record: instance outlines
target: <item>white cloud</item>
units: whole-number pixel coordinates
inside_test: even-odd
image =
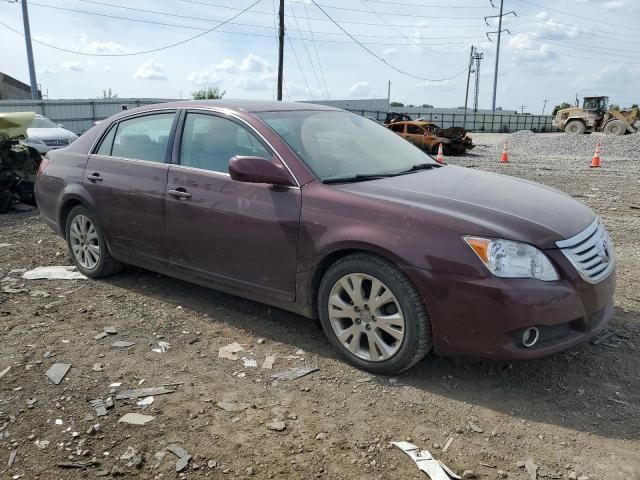
[[[456,89],[458,86],[452,78],[451,80],[440,81],[436,82],[432,81],[424,81],[417,84],[416,83],[416,87],[421,88],[428,88],[431,92],[431,90],[438,89],[442,91],[450,91]]]
[[[115,42],[111,41],[105,42],[96,41],[92,41],[86,45],[86,37],[83,37],[81,42],[85,44],[83,47],[83,51],[86,53],[97,54],[111,54],[126,53],[127,51],[123,46]]]
[[[309,100],[310,99],[318,99],[322,98],[322,92],[320,89],[311,87],[310,89],[305,86],[294,82],[286,81],[286,93],[290,96],[292,100],[297,99]]]
[[[257,76],[247,75],[243,75],[238,78],[236,82],[237,86],[245,90],[252,91],[258,91],[273,90],[275,86],[276,76],[273,74],[266,74]]]
[[[596,7],[601,8],[608,11],[622,10],[627,8],[627,2],[624,0],[608,0],[604,1],[600,0],[576,0],[575,3],[580,4],[592,5]]]
[[[195,71],[189,74],[188,80],[195,86],[203,86],[216,85],[222,83],[221,77],[212,69],[208,69],[200,71]]]
[[[134,75],[134,79],[153,80],[167,80],[168,78],[164,70],[164,65],[160,62],[153,59],[149,59],[142,64],[140,66]]]
[[[557,58],[557,55],[548,44],[533,43],[529,36],[522,34],[517,34],[517,35],[510,37],[508,44],[513,50],[516,50],[515,63],[519,64],[523,64],[531,62],[543,62]]]
[[[50,67],[46,65],[41,66],[43,67],[38,68],[38,73],[41,74],[48,74],[57,73],[57,69]]]
[[[590,75],[584,75],[579,77],[576,83],[576,90],[594,94],[603,94],[597,92],[606,92],[605,95],[609,95],[614,103],[637,101],[629,95],[630,91],[628,87],[630,78],[638,78],[640,75],[640,66],[636,66],[620,64],[610,65],[597,69]],[[621,99],[618,101],[613,101],[617,97]]]
[[[216,70],[230,73],[245,72],[264,73],[273,71],[273,69],[267,60],[251,53],[240,62],[239,63],[230,58],[224,59],[220,64],[215,67]]]
[[[349,96],[352,97],[366,98],[370,97],[371,93],[371,86],[369,82],[365,82],[359,81],[352,85],[349,91]]]
[[[61,65],[62,67],[71,71],[80,72],[84,71],[84,67],[85,68],[83,64],[79,62],[63,62]]]

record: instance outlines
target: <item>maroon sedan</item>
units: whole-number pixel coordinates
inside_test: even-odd
[[[93,279],[117,273],[126,263],[290,310],[309,318],[319,317],[329,340],[347,359],[359,367],[378,373],[399,372],[412,366],[432,350],[439,354],[507,359],[539,357],[574,346],[603,330],[612,316],[615,280],[613,250],[604,226],[593,211],[559,191],[511,177],[436,163],[432,158],[391,131],[366,118],[332,108],[287,102],[245,101],[191,101],[153,105],[123,112],[92,128],[68,148],[50,152],[40,169],[35,190],[42,217],[66,240],[74,262],[80,271]]]

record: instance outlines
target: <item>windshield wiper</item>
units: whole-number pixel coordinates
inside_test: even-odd
[[[435,168],[440,168],[442,165],[435,163],[421,163],[423,164],[418,164],[414,165],[408,169],[402,171],[397,173],[400,174],[409,173],[421,170],[427,170]]]
[[[321,181],[326,184],[341,183],[346,183],[363,181],[379,179],[390,177],[398,175],[398,173],[379,173],[375,174],[359,174],[351,176],[332,178],[328,178]]]

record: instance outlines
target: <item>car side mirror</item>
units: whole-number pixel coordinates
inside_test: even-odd
[[[248,183],[261,183],[270,184],[278,186],[295,186],[288,172],[283,168],[262,157],[246,156],[233,156],[229,162],[229,173],[232,180]]]

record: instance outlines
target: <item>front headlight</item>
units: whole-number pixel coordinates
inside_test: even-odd
[[[545,254],[529,244],[501,239],[493,239],[465,236],[464,239],[492,274],[498,277],[507,278],[534,278],[545,281],[552,281],[560,279],[557,272]]]

